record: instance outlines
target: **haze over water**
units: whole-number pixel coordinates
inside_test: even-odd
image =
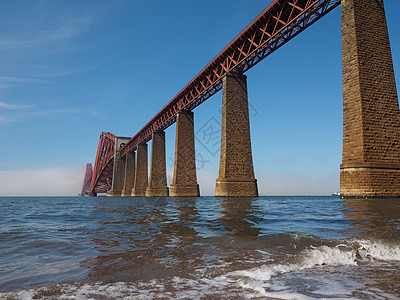
[[[259,299],[400,299],[400,199],[343,200],[333,197],[286,197],[226,198],[205,197],[193,198],[92,198],[76,197],[0,198],[0,299],[199,299],[203,298],[214,299],[254,298]]]

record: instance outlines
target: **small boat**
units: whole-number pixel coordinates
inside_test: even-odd
[[[332,193],[332,196],[340,196],[340,193],[338,192],[334,192],[336,193]]]

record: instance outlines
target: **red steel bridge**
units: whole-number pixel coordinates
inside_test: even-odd
[[[192,110],[222,89],[222,78],[228,72],[238,73],[242,74],[254,66],[335,8],[340,5],[341,0],[274,0],[213,59],[171,100],[137,133],[121,148],[121,157],[125,157],[127,153],[135,149],[138,144],[149,141],[153,132],[166,129],[176,121],[177,112],[183,110]],[[115,135],[108,132],[101,132],[95,163],[90,186],[84,184],[81,194],[104,193],[110,190],[113,168],[114,147]],[[87,183],[88,177],[84,177]]]

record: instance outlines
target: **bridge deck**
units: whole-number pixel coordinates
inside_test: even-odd
[[[152,132],[166,129],[176,121],[176,113],[181,110],[192,110],[216,93],[222,88],[222,78],[226,72],[244,73],[322,17],[339,5],[341,0],[274,0],[200,72],[170,101],[120,150],[122,158],[130,151],[134,150],[139,143],[150,141]]]

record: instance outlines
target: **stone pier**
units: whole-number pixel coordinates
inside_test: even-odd
[[[195,159],[194,127],[193,112],[187,111],[181,111],[177,113],[176,128],[175,158],[174,167],[173,183],[170,186],[170,196],[177,197],[184,196],[199,197],[199,186],[197,182]]]
[[[257,180],[255,178],[254,174],[250,133],[246,75],[227,73],[223,80],[222,111],[221,146],[219,176],[216,181],[216,185],[215,196],[250,197],[254,197],[258,196]]]
[[[124,187],[122,191],[122,195],[120,196],[131,196],[133,189],[134,185],[135,173],[135,151],[130,151],[132,152],[128,152],[125,158],[125,172]]]
[[[133,188],[131,196],[137,197],[140,196],[145,196],[146,192],[146,189],[148,185],[148,162],[147,145],[146,143],[142,143],[137,146],[137,150],[135,170],[134,188]]]
[[[150,169],[149,182],[148,186],[146,190],[146,197],[165,197],[169,195],[169,190],[167,186],[166,167],[165,141],[165,131],[157,131],[152,133],[152,139],[151,156]]]
[[[342,197],[400,197],[400,114],[388,32],[385,14],[383,0],[342,0],[342,45],[343,81],[343,152],[340,176],[340,193]]]
[[[121,158],[120,152],[120,148],[122,148],[125,144],[125,143],[129,141],[129,138],[123,137],[115,137],[114,156],[113,173],[112,182],[112,186],[111,190],[107,192],[107,196],[116,197],[122,196],[121,195],[124,187],[125,165],[125,159]]]

